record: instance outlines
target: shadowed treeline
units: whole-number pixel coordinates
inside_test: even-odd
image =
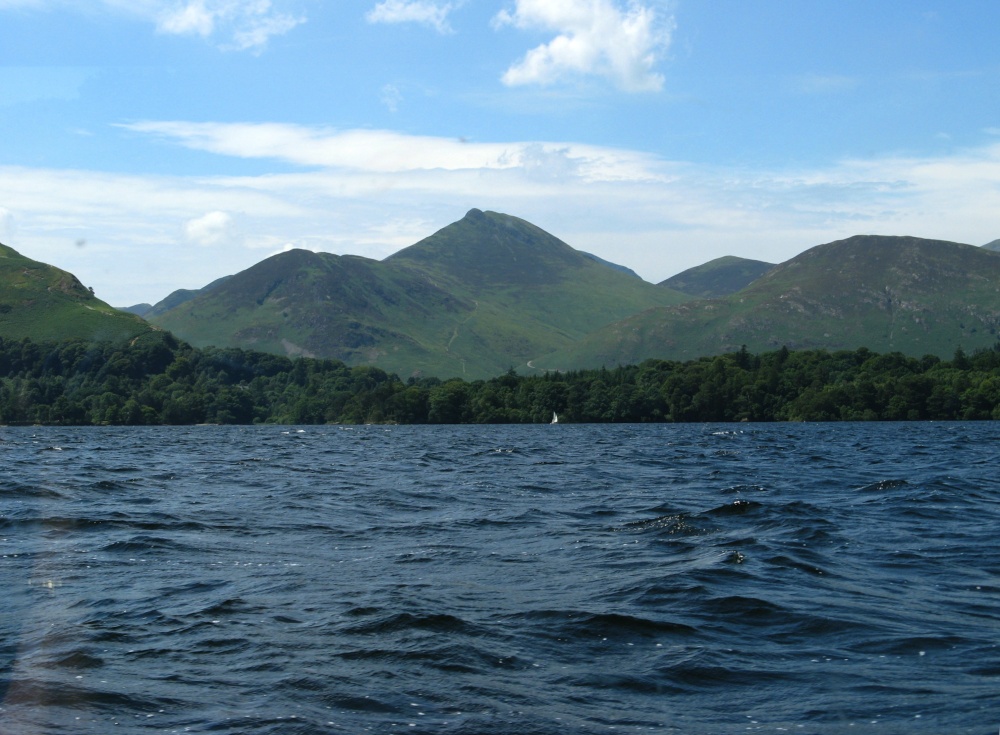
[[[782,350],[756,355],[746,351],[685,362],[648,360],[638,365],[526,376],[510,372],[488,380],[401,379],[374,367],[348,367],[339,361],[288,358],[237,349],[195,349],[163,332],[143,335],[127,345],[76,341],[53,343],[0,339],[0,422],[9,424],[104,425],[307,423],[540,423],[558,412],[561,422],[641,422],[911,420],[1000,419],[1000,345],[968,355],[959,350],[949,362],[934,356],[914,358],[897,353],[877,354],[865,349],[835,352]]]

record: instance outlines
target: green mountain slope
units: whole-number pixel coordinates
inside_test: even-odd
[[[411,365],[411,372],[430,368],[430,352],[418,338],[409,337],[408,331],[433,332],[435,323],[450,315],[453,320],[470,308],[425,279],[416,278],[402,271],[381,268],[379,262],[355,256],[343,256],[294,250],[270,258],[234,276],[213,289],[161,315],[152,317],[155,322],[196,346],[235,346],[280,354],[336,358],[352,364],[390,364],[399,361]]]
[[[958,346],[967,350],[994,345],[1000,325],[1000,257],[973,246],[907,237],[860,236],[813,248],[773,269],[742,291],[725,298],[650,310],[602,329],[568,349],[535,361],[538,366],[551,369],[631,363],[647,358],[688,359],[738,350],[743,345],[757,353],[781,347],[843,349],[866,347],[879,352],[898,351],[915,356],[934,354],[950,357]]]
[[[146,302],[126,307],[115,307],[124,312],[133,314],[140,317],[145,317],[153,307],[153,305]]]
[[[725,256],[684,271],[660,283],[660,285],[700,298],[719,298],[738,292],[773,268],[775,264],[732,256]]]
[[[526,221],[502,214],[472,210],[461,220],[380,262],[358,257],[293,251],[274,256],[151,320],[195,345],[237,346],[284,354],[299,354],[340,359],[353,365],[368,364],[402,375],[487,377],[524,364],[532,356],[567,347],[598,327],[652,306],[678,303],[687,297],[648,283],[595,261]]]
[[[456,293],[479,304],[473,320],[461,331],[469,335],[484,334],[496,329],[515,331],[540,346],[575,341],[596,328],[655,305],[677,304],[689,298],[671,290],[660,293],[658,287],[601,264],[536,226],[513,216],[473,209],[461,220],[386,259],[384,264],[419,271]],[[521,355],[540,354],[529,350]]]
[[[95,341],[116,341],[128,339],[150,331],[151,326],[136,316],[119,311],[98,299],[71,274],[49,265],[32,260],[5,245],[0,245],[0,336],[13,339],[28,337],[37,340],[85,339]]]
[[[1000,239],[998,239],[986,244],[982,246],[984,249],[995,252],[1000,252]]]
[[[200,289],[177,289],[155,304],[142,303],[127,307],[121,307],[120,310],[135,314],[147,319],[164,313],[214,288],[227,280],[231,276],[225,276],[212,282]]]
[[[616,263],[611,262],[593,254],[582,251],[578,251],[583,255],[588,258],[613,269],[629,275],[635,278],[639,279],[641,278],[636,272],[629,268]]]

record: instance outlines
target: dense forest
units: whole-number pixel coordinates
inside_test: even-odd
[[[287,423],[547,423],[555,411],[563,422],[679,422],[1000,419],[1000,345],[968,355],[959,350],[950,361],[931,356],[916,359],[899,353],[877,354],[865,349],[837,352],[780,350],[757,355],[746,351],[685,362],[648,360],[638,365],[525,376],[510,372],[489,380],[414,378],[404,380],[373,367],[349,367],[335,360],[293,359],[237,349],[195,349],[162,331],[140,337],[127,344],[98,344],[80,341],[53,343],[0,339],[0,424],[117,425]]]

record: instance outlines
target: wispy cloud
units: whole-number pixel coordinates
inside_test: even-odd
[[[577,247],[634,269],[651,281],[730,253],[778,263],[814,245],[860,233],[913,235],[981,244],[1000,236],[1000,142],[936,157],[880,157],[837,161],[825,166],[792,170],[709,167],[690,162],[668,162],[641,151],[539,141],[474,143],[388,131],[332,130],[282,125],[225,125],[146,122],[129,129],[217,155],[276,160],[303,165],[301,171],[257,176],[152,176],[0,166],[0,226],[11,245],[28,255],[74,272],[103,297],[122,304],[156,300],[177,287],[195,287],[247,267],[291,242],[295,247],[381,258],[457,219],[470,207],[503,211],[528,219]]]
[[[392,84],[387,84],[382,87],[380,95],[380,100],[385,107],[392,113],[396,113],[403,98],[402,94],[397,86]]]
[[[659,17],[652,7],[632,0],[624,10],[612,0],[515,0],[514,9],[501,11],[493,20],[496,27],[511,26],[525,30],[538,30],[557,33],[552,40],[529,51],[521,60],[510,67],[501,79],[508,86],[536,84],[547,85],[578,76],[599,76],[607,78],[619,88],[629,92],[659,91],[665,80],[654,68],[669,45],[673,28],[673,19]]]
[[[191,2],[184,5],[170,9],[161,14],[158,21],[158,28],[161,32],[169,34],[210,36],[215,31],[216,17],[214,13],[209,11],[204,2]]]
[[[282,10],[282,5],[286,0],[162,0],[94,0],[90,3],[80,3],[75,0],[0,0],[0,11],[7,9],[48,9],[70,12],[76,11],[92,13],[101,9],[140,18],[154,24],[157,32],[168,35],[196,36],[215,42],[223,49],[261,51],[273,37],[283,35],[304,22],[304,17]]]
[[[366,14],[366,19],[371,23],[416,23],[426,25],[435,29],[440,33],[449,33],[453,30],[448,22],[448,15],[457,8],[459,3],[449,2],[435,2],[431,0],[382,0]]]
[[[387,174],[420,171],[538,170],[547,162],[588,181],[656,180],[660,175],[653,170],[654,158],[633,151],[573,143],[521,142],[477,142],[430,136],[416,136],[385,130],[315,128],[290,124],[260,123],[200,123],[177,121],[146,121],[119,126],[131,131],[163,138],[188,148],[242,158],[269,158],[308,167],[341,169]]]
[[[183,2],[166,4],[156,10],[157,31],[165,34],[196,35],[206,38],[223,38],[222,46],[229,49],[258,51],[264,48],[272,37],[283,35],[305,21],[303,17],[284,12],[275,7],[270,0],[183,0]]]

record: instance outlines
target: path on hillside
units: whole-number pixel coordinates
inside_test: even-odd
[[[479,303],[477,300],[473,300],[475,306],[471,313],[462,321],[455,325],[452,336],[446,346],[446,352],[450,352],[450,347],[459,335],[460,327],[465,324],[474,317],[478,309]]]

